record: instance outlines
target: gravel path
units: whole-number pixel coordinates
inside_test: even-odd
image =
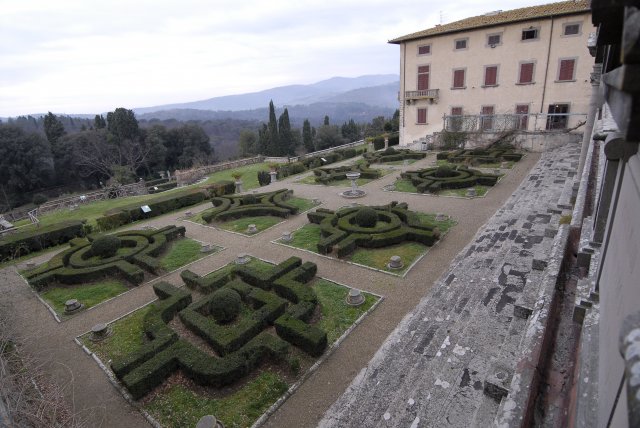
[[[539,153],[526,155],[483,199],[450,198],[381,191],[382,187],[395,181],[395,173],[363,186],[368,195],[355,201],[361,204],[379,205],[395,200],[407,202],[412,210],[452,215],[459,223],[408,274],[404,279],[272,243],[286,230],[293,231],[307,223],[306,215],[296,216],[254,237],[245,237],[181,220],[182,212],[162,216],[145,223],[154,226],[181,224],[186,227],[188,237],[226,247],[223,251],[195,262],[188,269],[200,274],[209,272],[234,260],[238,253],[245,253],[274,262],[280,262],[293,255],[317,263],[319,275],[337,282],[353,286],[385,296],[385,300],[343,343],[301,387],[265,424],[270,427],[315,427],[324,413],[341,395],[407,313],[411,311],[429,291],[435,282],[448,268],[452,260],[471,240],[479,229],[505,202],[539,159]],[[152,287],[148,283],[61,323],[57,323],[48,310],[37,298],[17,272],[16,266],[0,270],[0,292],[10,304],[12,314],[23,335],[27,349],[42,361],[45,369],[60,384],[67,385],[66,392],[76,411],[90,419],[89,426],[122,427],[144,426],[146,422],[136,409],[127,404],[95,362],[74,343],[73,339],[100,322],[109,322],[155,299]],[[294,190],[296,196],[321,199],[325,208],[335,209],[353,202],[339,196],[340,188],[297,184],[298,176],[265,187],[260,191],[269,191],[286,187]],[[425,159],[407,167],[396,167],[396,171],[425,167],[435,163],[435,155],[431,154]],[[164,279],[176,284],[182,283],[177,272]],[[190,210],[197,211],[208,207],[203,205]],[[39,262],[53,255],[40,256]]]

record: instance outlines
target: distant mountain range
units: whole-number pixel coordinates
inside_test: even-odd
[[[173,111],[186,109],[195,110],[224,111],[229,112],[259,109],[266,107],[271,99],[276,106],[308,105],[321,102],[334,103],[360,103],[376,107],[397,108],[397,93],[399,86],[399,75],[389,74],[385,75],[369,75],[352,78],[335,77],[312,84],[306,85],[290,85],[278,87],[256,92],[218,97],[198,101],[133,109],[137,116],[150,118],[149,113],[171,110]]]

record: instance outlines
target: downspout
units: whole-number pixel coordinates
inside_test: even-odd
[[[551,15],[551,26],[548,46],[547,57],[547,64],[546,62],[544,81],[543,87],[541,104],[540,109],[540,114],[544,113],[543,112],[545,100],[547,82],[548,76],[550,56],[552,41],[554,21],[554,17]]]

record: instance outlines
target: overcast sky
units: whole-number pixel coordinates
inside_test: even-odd
[[[199,100],[224,95],[249,92],[290,84],[306,84],[336,76],[353,77],[368,74],[399,73],[399,47],[386,43],[390,39],[434,26],[499,9],[505,10],[551,2],[542,0],[489,0],[485,2],[474,0],[402,0],[395,2],[376,0],[269,0],[0,0],[0,117],[51,111],[58,113],[100,113],[123,107],[130,108]]]

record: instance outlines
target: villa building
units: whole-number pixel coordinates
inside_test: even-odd
[[[505,11],[497,11],[434,27],[393,39],[389,43],[400,45],[400,145],[409,145],[445,128],[454,131],[489,131],[508,128],[529,131],[562,129],[571,128],[583,120],[588,110],[590,93],[590,75],[594,62],[587,48],[587,39],[596,30],[591,23],[589,1],[565,1],[556,3]],[[505,125],[502,121],[506,118],[511,122]]]

